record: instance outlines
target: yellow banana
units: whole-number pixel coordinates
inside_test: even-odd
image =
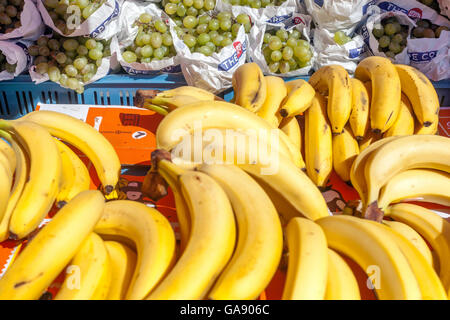
[[[370,101],[370,96],[365,84],[361,81],[355,78],[351,78],[352,96],[352,107],[349,120],[349,124],[356,139],[360,142],[365,137],[370,125],[369,119]]]
[[[8,200],[10,195],[13,176],[8,172],[10,171],[9,167],[6,167],[4,163],[0,163],[0,220],[1,218],[2,220],[5,215],[8,204]]]
[[[374,133],[373,131],[369,130],[366,134],[366,136],[360,141],[359,142],[359,146],[360,152],[361,152],[375,142],[383,138],[383,135],[381,134]]]
[[[327,97],[327,113],[331,126],[332,134],[340,134],[348,120],[349,120],[352,107],[352,90],[350,78],[346,70],[341,65],[331,65],[322,67],[318,70],[310,77],[309,82],[319,94]]]
[[[267,89],[267,93],[266,98],[261,108],[258,110],[257,115],[266,120],[272,127],[277,128],[281,120],[281,115],[279,115],[278,110],[280,109],[281,103],[287,94],[287,89],[284,81],[282,78],[274,76],[265,76],[264,78],[266,82]]]
[[[330,126],[327,119],[325,100],[318,92],[314,98],[309,109],[306,111],[305,118],[305,158],[307,174],[317,186],[324,187],[327,183],[333,168],[332,149],[332,134]]]
[[[236,229],[232,207],[225,192],[212,178],[205,174],[200,172],[187,171],[179,177],[183,194],[185,198],[192,216],[192,225],[189,242],[182,255],[169,273],[146,299],[153,300],[177,300],[182,299],[193,300],[205,298],[215,281],[227,264],[231,257],[235,246],[236,238]]]
[[[425,128],[433,125],[439,121],[439,98],[433,85],[427,77],[420,71],[413,67],[406,65],[397,64],[395,66],[401,82],[401,91],[407,96],[410,101],[415,114],[418,120]]]
[[[59,211],[54,217],[26,246],[0,280],[0,299],[23,300],[38,299],[44,291],[64,269],[76,253],[81,244],[92,231],[104,209],[104,198],[98,190],[83,191]]]
[[[329,247],[347,256],[357,263],[368,275],[371,288],[374,288],[378,298],[384,300],[388,300],[421,299],[422,295],[417,281],[408,261],[394,240],[381,232],[378,227],[374,225],[367,220],[350,216],[339,215],[322,218],[316,221],[325,233],[327,241]]]
[[[136,244],[137,258],[137,266],[126,295],[126,299],[131,300],[142,299],[146,297],[164,277],[169,270],[174,260],[175,246],[175,239],[174,232],[168,220],[157,210],[149,207],[142,203],[128,200],[115,200],[106,203],[103,215],[95,227],[95,232],[101,235],[118,235],[132,240]]]
[[[216,180],[226,193],[230,201],[237,220],[238,240],[235,251],[230,261],[219,277],[208,295],[210,299],[219,300],[231,300],[254,299],[264,290],[271,280],[279,264],[283,247],[283,240],[281,224],[276,210],[270,199],[259,185],[247,174],[236,166],[212,165],[201,165],[198,169]]]
[[[286,228],[286,233],[287,245],[289,254],[287,274],[282,296],[282,300],[323,300],[326,292],[328,272],[328,254],[327,241],[325,235],[320,226],[310,220],[296,217],[290,220]]]
[[[406,238],[395,230],[377,222],[365,220],[378,228],[381,233],[388,237],[392,238],[408,261],[411,268],[414,274],[421,292],[422,299],[427,300],[438,300],[447,299],[446,293],[438,276],[433,268],[417,248]]]
[[[61,176],[62,167],[60,154],[54,140],[45,128],[37,124],[26,121],[8,121],[0,120],[0,126],[14,133],[14,137],[25,150],[30,160],[30,169],[29,176],[19,200],[11,215],[9,228],[11,237],[17,239],[22,239],[35,230],[52,207],[58,193]]]
[[[280,125],[280,129],[287,135],[295,147],[301,150],[302,145],[302,141],[301,130],[298,122],[295,116],[290,118],[285,118],[285,121],[282,121]]]
[[[450,290],[450,223],[430,210],[414,204],[401,203],[389,206],[386,211],[385,214],[397,221],[403,222],[411,227],[419,233],[431,246],[436,253],[439,259],[439,275],[443,285],[446,290]]]
[[[235,103],[240,106],[252,112],[257,112],[262,107],[267,96],[267,85],[260,67],[255,63],[245,63],[235,70],[232,76],[232,85],[235,95]]]
[[[327,283],[325,295],[325,300],[361,300],[360,292],[358,283],[351,269],[342,257],[337,253],[331,249],[328,249],[328,270]]]
[[[111,282],[112,272],[110,259],[103,240],[95,233],[91,233],[82,244],[66,270],[66,275],[64,281],[54,299],[57,300],[104,300],[107,296]]]
[[[395,67],[388,58],[377,56],[370,56],[359,62],[355,71],[355,78],[364,82],[370,80],[372,85],[372,94],[370,106],[370,119],[371,129],[376,133],[383,133],[391,127],[395,121],[400,110],[401,88],[400,79]]]
[[[284,118],[289,117],[293,117],[302,113],[308,109],[315,95],[315,91],[313,87],[306,81],[302,79],[298,79],[286,82],[287,94],[283,101],[282,101],[279,113]]]
[[[20,119],[34,122],[48,129],[50,134],[72,145],[81,151],[90,159],[94,166],[105,191],[107,195],[113,191],[118,181],[121,167],[119,158],[115,150],[112,145],[102,134],[86,123],[73,117],[69,116],[65,114],[51,111],[36,111],[27,114]]]
[[[404,237],[413,245],[416,247],[423,256],[430,266],[433,266],[434,262],[433,261],[433,256],[428,245],[419,233],[412,228],[406,224],[398,221],[383,220],[383,223],[402,235]]]
[[[365,176],[368,189],[367,198],[367,206],[376,202],[379,196],[380,189],[394,176],[404,170],[416,168],[426,168],[443,170],[450,173],[450,139],[446,137],[434,135],[412,135],[410,136],[401,136],[396,139],[389,141],[378,148],[370,155],[365,166]]]
[[[60,207],[67,203],[69,201],[75,196],[82,191],[89,190],[90,184],[90,175],[88,170],[86,166],[78,156],[64,143],[56,139],[55,140],[60,151],[62,157],[63,169],[63,179],[70,180],[74,180],[70,183],[63,183],[61,190],[57,197],[57,205]],[[69,173],[73,176],[72,178],[68,177]]]
[[[121,300],[125,299],[125,296],[133,275],[136,265],[136,253],[122,243],[115,241],[105,241],[105,245],[111,262],[111,282],[107,297],[108,300]]]
[[[447,206],[450,206],[450,174],[439,170],[421,169],[412,169],[400,172],[392,178],[382,187],[378,200],[378,207],[383,211],[392,203],[407,199],[416,199],[416,201],[421,201],[437,203]],[[430,201],[428,196],[432,197]]]
[[[7,240],[9,236],[9,224],[12,213],[23,191],[26,181],[28,177],[28,169],[27,160],[25,156],[24,152],[15,140],[9,135],[8,140],[10,142],[15,153],[15,157],[17,160],[13,186],[9,195],[9,198],[3,198],[8,200],[6,209],[2,219],[0,219],[0,242]],[[2,179],[1,181],[7,181]]]
[[[15,170],[16,166],[16,156],[12,146],[3,140],[0,135],[0,158],[1,156],[0,162],[2,162],[5,158],[9,166],[12,173],[13,174]]]
[[[342,134],[333,136],[332,153],[333,151],[333,167],[335,171],[338,175],[343,181],[350,181],[350,170],[353,163],[355,159],[359,153],[359,146],[357,141],[354,137],[351,131],[351,128],[347,125],[344,130]]]
[[[391,127],[385,132],[383,136],[386,137],[400,135],[410,135],[414,134],[414,117],[412,108],[410,102],[406,96],[402,93],[400,108],[397,118]]]
[[[415,123],[415,127],[414,134],[419,135],[433,135],[438,133],[438,131],[439,121],[434,121],[430,126],[426,127],[422,124],[419,123],[417,119],[416,119]]]

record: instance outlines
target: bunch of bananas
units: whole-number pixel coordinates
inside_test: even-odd
[[[9,238],[17,240],[26,238],[37,228],[55,204],[60,208],[81,192],[89,189],[91,181],[87,167],[65,142],[75,147],[85,154],[93,163],[106,194],[114,195],[113,191],[118,181],[120,172],[120,161],[114,149],[108,140],[92,127],[80,120],[64,114],[50,111],[35,111],[17,120],[12,121],[0,120],[0,136],[6,140],[0,139],[0,173],[2,177],[0,181],[0,242]]]

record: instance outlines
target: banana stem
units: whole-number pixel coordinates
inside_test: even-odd
[[[2,130],[0,130],[0,137],[1,137],[8,141],[9,142],[11,142],[13,139],[12,135],[6,131]],[[3,120],[0,120],[0,128],[1,126],[1,121]]]
[[[12,127],[11,126],[8,120],[0,119],[0,130],[8,130]]]
[[[149,110],[153,111],[164,116],[165,116],[169,113],[167,109],[164,107],[152,104],[146,104],[142,107],[145,108]]]

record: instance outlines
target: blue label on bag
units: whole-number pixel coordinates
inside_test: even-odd
[[[179,65],[174,65],[176,66],[171,66],[163,68],[159,70],[138,70],[128,66],[123,66],[124,70],[129,74],[134,75],[155,75],[163,73],[180,73],[181,71],[181,66]]]
[[[290,14],[278,16],[271,17],[269,20],[266,20],[267,23],[276,24],[280,23],[289,19],[293,16],[293,13],[290,13]]]
[[[115,7],[113,13],[100,25],[93,31],[90,33],[90,37],[97,37],[97,36],[105,31],[107,25],[109,25],[112,21],[114,19],[119,16],[120,10],[120,6],[118,2],[119,1],[115,1]]]
[[[432,50],[434,51],[422,52],[408,52],[409,57],[411,61],[419,63],[422,62],[428,62],[435,58],[437,55],[437,50]]]
[[[247,49],[247,40],[246,40],[242,43],[239,41],[234,42],[233,45],[235,51],[232,56],[228,58],[222,62],[218,65],[218,70],[224,71],[228,71],[235,66],[239,62],[241,58],[245,58],[245,53]]]
[[[362,46],[362,47],[350,49],[349,52],[349,58],[354,59],[354,58],[358,58],[360,55],[366,51],[365,46]]]
[[[421,19],[423,13],[421,9],[417,8],[413,8],[409,10],[408,10],[397,5],[391,2],[382,2],[378,4],[379,8],[385,11],[397,11],[403,13],[411,18],[416,19]]]
[[[325,0],[314,0],[314,1],[319,7],[323,7],[324,1]]]
[[[27,70],[31,65],[32,61],[32,57],[29,53],[27,45],[21,42],[16,42],[16,46],[17,44],[20,48],[21,47],[25,54],[26,55],[27,63],[26,62]]]
[[[284,24],[284,29],[288,30],[288,29],[292,28],[292,27],[297,25],[302,24],[306,25],[306,23],[301,17],[297,16],[292,19],[291,19]]]
[[[368,30],[366,26],[363,26],[361,29],[361,34],[365,43],[369,46],[369,41],[370,35]]]
[[[363,6],[362,11],[363,15],[365,15],[367,13],[368,9],[371,5],[375,5],[376,1],[374,0],[371,1],[365,5]]]

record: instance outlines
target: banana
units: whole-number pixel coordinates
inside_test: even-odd
[[[407,199],[414,199],[417,201],[423,201],[427,202],[438,203],[446,206],[450,206],[450,174],[439,170],[421,169],[411,169],[399,173],[392,178],[382,187],[378,200],[378,207],[383,211],[392,203]],[[431,201],[426,197],[431,196]]]
[[[11,173],[13,174],[16,168],[16,161],[17,161],[15,153],[12,147],[6,142],[4,140],[0,138],[0,157],[2,157],[0,160],[1,161],[6,158],[6,161],[9,165]]]
[[[408,98],[411,102],[414,112],[418,120],[425,128],[433,125],[439,121],[438,117],[439,113],[439,98],[433,85],[427,77],[420,71],[413,67],[406,65],[397,64],[395,66],[401,82],[401,90]]]
[[[408,225],[418,232],[431,246],[436,253],[439,259],[439,275],[443,285],[446,290],[450,290],[450,223],[430,210],[414,204],[401,203],[389,206],[386,211],[385,214],[394,220],[402,222]]]
[[[419,123],[417,119],[415,119],[415,127],[414,134],[419,135],[433,135],[438,133],[438,131],[439,121],[434,121],[430,126],[426,127],[422,124]]]
[[[370,221],[366,221],[377,227],[381,233],[385,233],[386,237],[391,237],[400,249],[402,253],[406,258],[414,274],[421,292],[422,299],[427,300],[447,300],[447,295],[438,276],[433,268],[416,247],[406,238],[395,230],[378,222]]]
[[[327,113],[331,126],[332,134],[340,134],[348,120],[349,120],[352,107],[352,90],[350,78],[346,70],[341,65],[330,65],[322,67],[318,70],[310,77],[309,82],[319,94],[328,97],[327,109]]]
[[[373,131],[369,130],[366,134],[366,136],[360,141],[359,142],[359,146],[360,152],[361,152],[375,142],[383,138],[383,135],[381,134],[374,133]]]
[[[258,110],[257,115],[267,121],[272,127],[277,128],[281,120],[281,115],[279,115],[278,110],[280,109],[281,103],[287,94],[287,89],[284,81],[282,78],[274,76],[265,76],[264,78],[266,82],[267,89],[267,93],[266,98],[261,108]]]
[[[280,129],[287,135],[295,147],[301,150],[302,146],[302,141],[301,130],[298,122],[295,116],[290,118],[285,118],[285,121],[282,121],[280,125]]]
[[[363,151],[360,147],[360,153],[355,159],[350,170],[350,180],[353,186],[357,191],[363,203],[366,203],[367,191],[367,187],[364,170],[369,157],[373,151],[392,140],[396,139],[398,137],[389,137],[377,141],[367,147]]]
[[[204,173],[200,172],[187,171],[179,177],[183,195],[189,207],[192,217],[192,226],[189,241],[182,255],[169,273],[146,299],[155,300],[192,300],[201,299],[205,297],[232,256],[236,240],[236,228],[234,220],[234,216],[231,205],[226,194],[216,181]]]
[[[19,144],[25,149],[30,161],[29,177],[26,183],[23,191],[11,215],[9,228],[11,237],[15,239],[21,239],[25,237],[38,227],[39,224],[52,207],[58,193],[61,176],[62,167],[60,154],[54,140],[45,128],[37,124],[26,121],[10,121],[0,120],[0,127],[14,133],[14,138],[18,139]]]
[[[28,177],[28,169],[26,157],[24,152],[15,140],[8,134],[4,132],[7,135],[9,143],[10,142],[15,153],[15,157],[17,160],[13,186],[9,195],[9,198],[3,198],[8,200],[6,209],[2,219],[0,219],[0,242],[7,240],[9,236],[9,224],[12,213],[16,205],[19,200],[24,188],[26,181]],[[1,179],[0,181],[5,181],[7,180]]]
[[[125,299],[126,292],[130,284],[136,265],[136,253],[122,243],[115,241],[105,241],[104,244],[107,250],[111,264],[111,281],[107,297],[108,300],[121,300]]]
[[[412,228],[406,224],[397,221],[383,220],[383,223],[397,232],[407,239],[410,243],[416,247],[425,259],[430,266],[434,266],[433,256],[428,245],[419,233]]]
[[[235,70],[232,76],[232,85],[235,95],[235,103],[240,106],[252,112],[257,112],[262,107],[267,96],[267,85],[263,73],[260,68],[256,63],[245,63]]]
[[[112,272],[110,259],[103,240],[95,233],[91,233],[82,244],[66,270],[66,275],[64,281],[54,299],[55,300],[104,300],[107,296],[111,282]]]
[[[0,220],[2,220],[5,216],[8,204],[8,200],[10,196],[13,177],[10,171],[9,165],[5,165],[5,164],[0,162]]]
[[[326,292],[328,272],[328,254],[327,241],[324,233],[321,228],[317,224],[310,220],[296,217],[289,221],[285,231],[286,235],[288,251],[289,253],[288,266],[285,285],[282,296],[282,300],[323,300]]]
[[[371,56],[360,61],[356,68],[354,77],[364,82],[370,80],[372,84],[372,94],[370,106],[370,121],[371,129],[376,133],[383,133],[391,127],[395,121],[400,110],[401,90],[400,78],[394,64],[388,59],[380,56]]]
[[[55,141],[61,154],[62,164],[62,184],[61,189],[56,199],[58,207],[62,207],[75,196],[82,191],[89,190],[90,184],[90,177],[88,169],[78,156],[64,143],[57,139]]]
[[[342,134],[333,136],[332,147],[333,157],[333,167],[335,171],[338,175],[343,181],[350,181],[350,171],[353,163],[359,153],[359,146],[357,141],[354,137],[351,131],[351,128],[347,125],[344,129]]]
[[[369,129],[370,122],[369,121],[370,99],[370,95],[367,89],[365,84],[361,81],[355,78],[351,78],[352,96],[352,106],[349,121],[350,126],[355,137],[358,141],[362,141]]]
[[[333,168],[332,149],[332,133],[327,118],[325,99],[317,92],[310,107],[305,114],[305,154],[306,170],[308,175],[317,186],[324,187],[327,183]]]
[[[266,121],[255,114],[236,105],[227,102],[215,101],[211,102],[207,101],[184,107],[173,111],[164,118],[159,125],[156,133],[157,147],[169,151],[179,144],[187,134],[195,134],[195,130],[204,130],[214,128],[232,130],[233,133],[250,131],[259,135],[265,133],[270,136],[272,134],[278,134],[279,138],[279,149],[283,154],[290,155],[294,162],[300,167],[302,166],[302,159],[301,152],[289,140],[285,133],[278,129],[271,127]]]
[[[270,199],[259,185],[247,174],[236,166],[212,165],[201,165],[198,170],[207,174],[216,180],[226,193],[230,201],[237,220],[238,240],[235,251],[227,266],[222,272],[208,295],[211,300],[232,300],[255,299],[264,290],[271,280],[279,264],[283,247],[282,227],[276,210]]]
[[[145,298],[164,277],[170,268],[174,260],[175,255],[175,239],[174,232],[168,220],[157,210],[149,207],[142,203],[128,200],[115,200],[106,203],[103,215],[95,227],[94,231],[101,235],[117,235],[125,237],[132,240],[136,244],[137,258],[137,265],[132,279],[126,295],[126,299],[131,300],[141,299]]]
[[[287,89],[287,94],[283,101],[282,101],[279,113],[284,118],[289,117],[293,117],[302,113],[308,109],[315,95],[315,91],[313,87],[306,81],[302,79],[296,79],[298,80],[288,81],[285,85]]]
[[[365,166],[365,176],[368,189],[367,202],[367,206],[377,201],[380,189],[394,176],[404,170],[416,168],[422,168],[437,169],[450,172],[450,139],[442,136],[432,135],[413,135],[409,136],[401,136],[384,144],[375,150],[369,157]]]
[[[421,299],[422,295],[417,281],[408,261],[394,240],[381,232],[378,227],[374,225],[367,220],[350,216],[339,215],[326,217],[316,221],[325,233],[328,245],[332,249],[348,257],[354,261],[368,274],[371,285],[374,288],[378,298],[382,300],[414,300]]]
[[[103,211],[105,200],[101,193],[96,190],[82,192],[59,211],[48,224],[44,226],[22,251],[0,280],[0,299],[21,300],[39,299],[43,292],[64,269],[76,253],[83,242],[93,230]]]
[[[391,127],[385,132],[383,136],[386,137],[398,135],[410,135],[414,134],[414,117],[412,108],[409,100],[402,92],[401,99],[400,110],[398,114],[397,118]]]
[[[34,122],[46,128],[54,136],[70,144],[78,149],[86,155],[92,162],[97,172],[99,179],[102,184],[106,194],[112,193],[118,181],[121,168],[119,157],[110,142],[99,132],[87,123],[65,114],[51,111],[33,111],[20,119]]]
[[[327,283],[325,295],[325,300],[361,300],[360,292],[358,283],[351,269],[342,257],[337,253],[331,249],[328,249],[328,270]]]
[[[189,239],[189,235],[191,227],[191,223],[190,219],[189,209],[182,195],[180,183],[178,179],[185,170],[169,161],[165,160],[162,160],[157,163],[157,170],[169,185],[172,190],[174,197],[177,219],[179,223],[180,231],[180,252],[183,252],[186,246]]]

